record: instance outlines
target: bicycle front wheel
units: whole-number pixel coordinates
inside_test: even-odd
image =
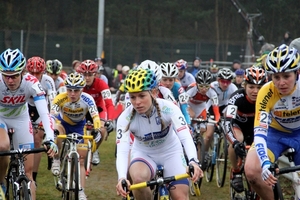
[[[6,192],[5,196],[6,200],[11,200],[15,199],[17,195],[17,191],[15,186],[14,183],[16,179],[16,172],[12,172],[12,168],[10,168],[8,172],[8,174],[6,178]],[[16,170],[15,168],[14,170]]]
[[[214,170],[215,165],[213,161],[212,163],[212,160],[214,156],[213,153],[214,155],[213,148],[214,148],[212,144],[211,144],[209,148],[208,153],[209,159],[207,159],[207,166],[205,172],[205,177],[207,182],[211,182],[213,178]]]
[[[33,199],[31,197],[31,195],[28,183],[24,180],[21,183],[21,187],[19,191],[19,199],[22,200],[29,200]]]
[[[202,166],[203,166],[205,154],[205,149],[203,136],[199,135],[199,137],[197,139],[197,153],[198,159],[201,165]]]
[[[71,169],[70,173],[71,177],[70,181],[71,180],[69,184],[70,192],[67,193],[68,200],[78,200],[79,196],[79,184],[80,186],[79,179],[80,181],[79,174],[80,176],[79,169],[79,161],[77,155],[78,154],[72,154],[71,159]]]
[[[279,185],[279,181],[278,181],[273,188],[274,198],[276,200],[284,200],[280,184]]]
[[[216,167],[216,176],[217,186],[219,187],[223,187],[225,182],[226,176],[227,167],[228,147],[226,138],[224,133],[221,133],[219,138],[219,142],[217,148]]]

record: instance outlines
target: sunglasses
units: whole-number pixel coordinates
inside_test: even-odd
[[[231,82],[231,80],[222,79],[219,81],[223,84],[230,84]]]
[[[21,76],[20,75],[20,74],[9,75],[5,74],[2,73],[2,75],[4,78],[8,80],[11,79],[15,80],[16,79]]]
[[[210,87],[210,85],[208,84],[198,84],[198,88],[203,89],[209,89]]]

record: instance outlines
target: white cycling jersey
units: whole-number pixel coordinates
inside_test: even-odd
[[[46,74],[43,74],[40,83],[41,85],[43,90],[45,91],[46,95],[46,99],[48,104],[50,104],[50,108],[51,107],[53,99],[54,99],[56,95],[56,91],[55,84],[52,78]],[[33,98],[30,98],[28,101],[29,105],[31,106],[35,106]]]
[[[42,119],[46,135],[46,140],[54,140],[53,129],[53,124],[50,117],[47,107],[47,103],[45,99],[45,92],[37,78],[29,74],[23,75],[22,80],[18,89],[14,91],[10,91],[7,87],[3,80],[2,73],[0,76],[0,127],[6,129],[10,128],[14,128],[15,132],[13,136],[14,148],[18,148],[25,146],[29,148],[33,148],[33,133],[28,111],[27,101],[32,97],[35,105]]]
[[[56,77],[58,78],[54,81],[55,87],[57,94],[60,94],[66,92],[67,90],[64,84],[64,80],[60,77]]]
[[[134,134],[134,142],[132,148],[131,155],[131,159],[143,159],[147,163],[153,163],[165,165],[174,166],[174,169],[167,169],[172,171],[176,171],[175,166],[179,163],[166,163],[171,153],[180,151],[183,152],[181,144],[183,144],[186,153],[189,159],[197,159],[196,149],[188,127],[184,117],[179,107],[173,103],[166,100],[157,98],[156,100],[160,109],[161,117],[159,116],[155,106],[153,106],[150,118],[145,115],[136,113],[132,120],[130,121],[131,116],[134,109],[132,105],[123,111],[123,113],[119,116],[117,124],[117,136],[116,140],[117,146],[117,170],[119,179],[126,177],[128,168],[128,157],[130,146],[130,133]],[[137,157],[142,154],[147,156],[147,158],[143,157]],[[130,124],[129,129],[126,131],[128,124]],[[179,156],[179,160],[185,159]],[[164,124],[164,129],[162,130],[162,124]],[[133,154],[138,151],[140,153]],[[137,155],[135,158],[133,155]]]
[[[227,89],[228,90],[224,91],[220,88],[219,83],[218,81],[215,81],[211,83],[211,87],[214,88],[218,95],[219,103],[219,107],[222,106],[227,105],[228,103],[228,101],[232,93],[236,91],[238,88],[232,83],[231,82]]]

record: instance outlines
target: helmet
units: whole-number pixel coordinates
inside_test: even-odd
[[[237,69],[235,72],[236,75],[239,76],[244,76],[245,71],[242,69]]]
[[[36,56],[37,57],[32,57],[27,60],[26,70],[30,73],[42,73],[44,72],[46,67],[44,59],[40,57]]]
[[[126,77],[124,87],[126,92],[136,92],[147,91],[153,89],[157,86],[157,82],[156,77],[153,71],[148,69],[139,69],[134,71],[133,71]]]
[[[161,63],[160,65],[162,76],[163,77],[176,78],[178,75],[178,68],[172,63]]]
[[[85,87],[86,83],[86,82],[82,74],[76,73],[72,73],[70,74],[69,74],[67,78],[66,78],[64,82],[66,87],[68,88],[79,89]]]
[[[208,70],[202,69],[198,71],[195,75],[195,79],[198,85],[199,84],[210,84],[212,79],[212,75],[211,74]]]
[[[268,54],[265,64],[265,69],[268,73],[272,73],[289,72],[298,70],[300,66],[299,62],[300,58],[300,56],[295,48],[289,48],[287,45],[283,44],[282,45],[276,48]]]
[[[3,72],[14,72],[21,73],[24,68],[25,68],[26,64],[26,60],[24,56],[20,50],[18,49],[13,50],[9,49],[6,49],[0,56],[0,71]]]
[[[232,80],[233,78],[233,72],[229,69],[227,68],[223,68],[219,70],[218,73],[218,78],[229,80]]]
[[[246,69],[245,72],[244,77],[246,82],[252,84],[261,85],[265,84],[268,80],[264,69],[258,66],[254,65],[251,67]]]
[[[138,69],[149,69],[153,71],[156,77],[156,79],[158,82],[161,78],[162,77],[161,70],[157,63],[153,61],[149,60],[146,60],[142,62],[137,68]]]
[[[179,71],[180,70],[186,70],[188,66],[187,62],[185,60],[181,59],[177,61],[176,60],[175,64]]]
[[[51,74],[55,74],[57,75],[61,73],[63,67],[61,62],[59,60],[55,59],[56,60],[48,60],[46,63],[47,66],[46,71]]]
[[[77,68],[76,71],[80,73],[96,73],[98,69],[98,65],[93,61],[91,60],[87,60],[83,61]]]
[[[298,53],[300,53],[300,38],[297,38],[295,39],[291,42],[289,46],[290,48],[293,47],[293,48],[297,49]]]
[[[215,64],[214,64],[210,66],[210,69],[213,70],[218,70],[218,66]]]

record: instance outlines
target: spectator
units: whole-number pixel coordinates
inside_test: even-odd
[[[188,72],[192,74],[194,77],[195,75],[199,70],[201,65],[201,59],[199,57],[195,57],[194,61],[193,62],[193,66],[190,68],[188,68]]]
[[[126,77],[122,77],[124,76],[122,73],[122,67],[124,67],[120,64],[117,64],[116,68],[113,72],[113,76],[112,87],[110,88],[111,92],[116,92],[116,91],[120,86],[121,80],[125,78]]]
[[[244,79],[244,75],[245,71],[243,69],[239,69],[235,71],[235,80],[233,82],[237,87],[238,89],[244,87],[242,86]]]
[[[275,45],[274,44],[266,43],[261,47],[260,53],[259,51],[261,57],[257,59],[257,62],[260,62],[262,66],[264,66],[266,55],[267,57],[268,53],[272,51],[275,47]]]
[[[281,44],[284,44],[289,45],[290,44],[292,40],[290,32],[286,31],[284,35],[283,40],[282,39]]]
[[[231,69],[234,73],[237,69],[241,69],[242,67],[241,61],[236,59],[235,59],[232,64],[232,67]]]
[[[105,66],[106,62],[106,59],[105,58],[101,58],[97,57],[96,59],[95,57],[95,62],[98,66],[99,67],[98,70],[101,70],[101,74],[105,76],[107,80],[107,85],[108,83],[109,87],[112,87],[113,85],[113,72],[111,68],[107,66]],[[101,77],[105,79],[103,76]],[[102,68],[100,67],[101,65],[102,67]]]

